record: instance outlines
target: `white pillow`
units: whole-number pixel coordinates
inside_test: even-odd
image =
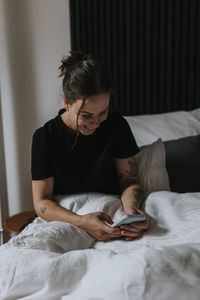
[[[147,115],[133,116],[125,116],[125,118],[128,122],[130,126],[137,143],[139,147],[143,145],[147,145],[152,143],[160,137],[163,141],[182,138],[183,137],[196,135],[200,134],[200,112],[198,111],[195,113],[183,111],[176,112],[172,112],[168,113]],[[199,120],[197,117],[198,114]]]
[[[150,145],[145,148],[137,154],[135,156],[140,182],[144,190],[146,195],[150,194],[152,192],[165,190],[166,191],[170,191],[170,187],[168,174],[166,168],[166,157],[165,148],[163,143],[160,138]]]
[[[192,111],[191,110],[192,115],[199,121],[200,121],[200,108],[198,108],[196,109]]]

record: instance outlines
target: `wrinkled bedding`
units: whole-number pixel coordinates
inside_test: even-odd
[[[165,300],[189,299],[194,300],[200,299],[200,197],[200,193],[190,193],[180,194],[162,191],[149,194],[145,204],[145,210],[150,217],[151,223],[150,230],[140,239],[129,242],[121,239],[104,242],[95,240],[88,234],[76,226],[62,222],[46,222],[38,217],[18,235],[14,237],[7,243],[0,247],[0,299],[66,299],[117,300],[140,299],[150,300],[154,299]],[[111,216],[115,222],[122,214],[119,196],[93,193],[79,195],[59,196],[55,199],[62,206],[81,214],[99,211],[103,211]]]

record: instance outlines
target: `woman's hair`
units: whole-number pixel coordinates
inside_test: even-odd
[[[78,111],[77,118],[76,122],[77,132],[74,143],[71,148],[71,151],[76,144],[79,135],[78,120],[80,110],[84,107],[85,101],[88,97],[98,95],[104,93],[112,93],[113,90],[111,80],[109,74],[100,61],[94,58],[89,54],[84,54],[79,51],[70,51],[70,55],[63,58],[62,63],[59,68],[60,72],[59,77],[63,77],[63,92],[69,104],[73,104],[78,99],[84,99]]]
[[[69,56],[64,57],[61,62],[63,62],[59,68],[60,72],[59,77],[63,77],[63,91],[66,98],[69,104],[73,104],[76,100],[81,98],[84,99],[91,96],[97,95],[103,93],[112,93],[112,86],[110,77],[103,65],[99,60],[93,58],[92,55],[87,54],[85,55],[79,51],[77,52],[71,51]]]

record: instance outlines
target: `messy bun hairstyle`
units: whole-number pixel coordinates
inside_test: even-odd
[[[63,91],[66,98],[69,104],[73,103],[79,98],[85,99],[88,97],[96,95],[103,93],[112,93],[112,86],[110,77],[103,65],[99,60],[93,58],[92,55],[87,54],[85,55],[79,51],[78,52],[70,51],[70,55],[63,58],[61,62],[62,63],[59,68],[60,72],[59,77],[63,77]]]

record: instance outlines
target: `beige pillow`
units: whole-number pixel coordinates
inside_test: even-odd
[[[140,182],[144,190],[146,195],[150,194],[152,192],[164,190],[166,191],[170,191],[170,187],[168,174],[166,168],[166,158],[165,147],[160,137],[159,139],[139,152],[139,153],[135,155],[136,162],[138,170]]]

